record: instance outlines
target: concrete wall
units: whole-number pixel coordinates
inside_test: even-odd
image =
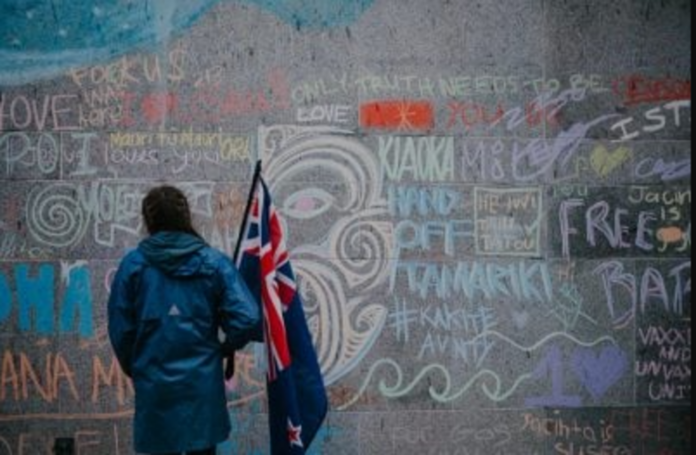
[[[691,3],[687,0],[384,0],[100,2],[36,2],[0,3],[0,455],[49,454],[55,437],[75,437],[81,454],[131,454],[132,388],[116,368],[106,335],[105,307],[109,283],[120,257],[142,237],[139,200],[154,183],[173,182],[188,191],[201,232],[217,247],[233,252],[254,161],[263,158],[276,203],[287,221],[291,246],[333,409],[312,454],[596,454],[677,455],[691,452]],[[229,395],[234,431],[220,454],[268,454],[261,350],[252,348],[241,356],[237,389]]]

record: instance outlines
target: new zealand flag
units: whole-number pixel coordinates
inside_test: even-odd
[[[308,327],[286,245],[283,225],[273,205],[268,188],[260,174],[260,164],[255,179],[236,257],[237,265],[249,288],[263,307],[263,338],[268,356],[268,398],[271,441],[271,451],[273,455],[293,455],[304,454],[319,431],[328,411],[328,401],[324,383],[316,353]]]

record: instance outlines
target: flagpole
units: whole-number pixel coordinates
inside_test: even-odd
[[[246,228],[253,202],[257,185],[260,181],[262,169],[262,160],[257,160],[251,187],[239,234],[237,244],[235,248],[234,259],[235,266],[238,262],[244,235],[246,234]],[[226,380],[230,380],[235,374],[235,361],[236,353],[234,352],[228,356],[224,374]]]
[[[239,257],[241,247],[243,242],[243,238],[250,214],[251,207],[253,203],[254,196],[257,185],[261,177],[262,169],[262,160],[257,160],[251,187],[248,198],[248,200],[244,214],[243,220],[238,237],[238,241],[236,245],[233,259],[235,264],[237,264]]]

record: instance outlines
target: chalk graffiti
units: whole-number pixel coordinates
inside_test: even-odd
[[[655,134],[664,130],[669,126],[679,129],[688,125],[690,128],[691,120],[690,114],[691,108],[691,100],[684,100],[672,102],[656,108],[651,109],[645,112],[644,117],[645,121],[650,123],[642,126],[637,130],[630,131],[629,127],[638,120],[633,117],[626,118],[614,124],[611,128],[612,131],[617,131],[621,135],[615,142],[625,142],[635,140],[645,134]],[[686,112],[688,112],[688,118],[686,118]]]
[[[176,33],[196,22],[202,15],[222,0],[174,0],[163,3],[151,0],[144,1],[141,7],[133,8],[128,4],[120,4],[93,1],[59,4],[45,0],[40,0],[32,3],[30,8],[15,8],[13,4],[0,4],[0,27],[6,34],[0,48],[0,85],[17,85],[43,78],[55,77],[69,69],[107,61],[137,48],[167,41]],[[273,13],[298,30],[305,28],[327,28],[354,23],[375,0],[348,1],[344,0],[281,1],[273,0],[223,0],[233,2],[242,2],[260,7]]]
[[[276,111],[282,111],[290,109],[289,91],[283,74],[271,71],[267,76],[267,85],[241,88],[235,87],[220,86],[197,88],[191,92],[167,91],[157,90],[145,93],[125,92],[121,93],[121,116],[116,124],[106,126],[121,127],[132,127],[143,123],[151,127],[159,126],[170,120],[186,126],[194,123],[209,124],[219,124],[231,118],[258,115]],[[81,112],[80,116],[84,118],[86,114]]]
[[[475,182],[479,179],[496,182],[513,182],[521,184],[528,184],[543,180],[561,182],[578,176],[583,170],[579,154],[582,145],[592,129],[610,120],[616,116],[608,115],[586,123],[578,123],[563,131],[550,141],[539,139],[532,139],[527,141],[515,140],[508,141],[496,140],[465,141],[463,147],[461,174],[461,180],[468,182]],[[604,160],[596,156],[595,163],[599,172],[609,172]]]
[[[475,201],[475,225],[476,251],[478,255],[498,255],[540,257],[542,248],[543,197],[542,188],[497,189],[486,188],[476,188],[474,193]]]
[[[549,302],[553,300],[554,292],[549,263],[518,261],[509,265],[490,263],[460,261],[454,265],[411,261],[400,261],[393,267],[389,290],[395,292],[399,287],[424,300],[436,295],[439,299],[446,300],[455,297],[464,297],[472,303],[480,299],[493,300],[500,298],[513,299],[519,301]],[[405,278],[406,287],[402,287],[401,278]]]
[[[648,179],[652,177],[659,177],[663,182],[667,183],[682,180],[691,177],[692,169],[692,160],[690,157],[682,160],[668,161],[664,159],[653,159],[647,158],[639,162],[635,169],[635,177],[639,180]]]
[[[548,417],[540,417],[531,413],[525,414],[521,417],[525,420],[521,431],[532,434],[539,438],[552,438],[566,441],[580,437],[585,443],[604,444],[610,444],[615,442],[615,430],[612,425],[605,421],[588,423],[581,422],[578,418],[569,419],[564,417],[560,411],[554,411],[552,416]]]
[[[298,123],[303,124],[315,124],[344,125],[350,123],[354,108],[348,105],[319,105],[311,107],[299,107],[296,116]]]
[[[379,158],[384,177],[387,181],[400,182],[406,179],[418,182],[428,182],[451,181],[455,180],[455,155],[454,138],[448,137],[392,137],[379,137]]]
[[[594,400],[598,402],[605,396],[606,392],[614,386],[626,373],[629,369],[629,361],[624,351],[617,347],[614,346],[605,348],[598,354],[591,350],[585,349],[577,349],[573,355],[572,362],[573,370],[580,381],[590,393]]]
[[[626,147],[620,147],[610,152],[605,146],[601,145],[595,148],[591,155],[590,160],[592,168],[599,177],[605,178],[613,173],[632,157],[632,150]]]
[[[669,402],[674,403],[689,402],[691,398],[692,358],[692,329],[681,324],[677,326],[670,326],[653,325],[638,328],[638,341],[640,357],[635,364],[635,373],[638,380],[638,386],[642,396],[649,402]]]
[[[19,131],[26,130],[43,132],[44,131],[75,131],[80,129],[75,119],[78,107],[78,96],[73,94],[59,95],[46,95],[41,99],[28,97],[24,95],[18,95],[11,98],[4,93],[0,93],[0,133],[7,131]]]
[[[244,207],[251,161],[259,158],[287,229],[299,286],[333,408],[310,453],[353,452],[437,455],[588,454],[679,455],[691,452],[691,238],[690,75],[688,0],[631,1],[600,9],[597,2],[411,2],[363,0],[199,0],[87,1],[7,0],[0,6],[0,448],[0,455],[48,454],[57,431],[75,438],[77,453],[129,453],[135,391],[109,351],[104,305],[119,256],[143,237],[139,203],[149,187],[164,179],[183,188],[192,203],[196,227],[209,243],[231,254]],[[262,345],[237,354],[237,374],[226,390],[234,434],[219,453],[260,455],[268,451]],[[374,17],[362,16],[374,4]]]
[[[11,272],[0,271],[0,326],[12,327],[15,321],[20,332],[27,334],[36,334],[43,336],[77,334],[84,338],[90,338],[94,335],[93,300],[91,290],[90,271],[86,263],[61,263],[60,269],[50,264],[41,264],[37,269],[27,264],[16,264]]]
[[[598,266],[594,272],[601,280],[606,296],[606,301],[613,323],[619,327],[624,327],[631,323],[638,314],[645,314],[650,311],[657,311],[678,316],[685,316],[691,292],[691,262],[685,262],[673,267],[666,274],[653,267],[647,267],[641,272],[634,274],[627,270],[624,264],[618,261],[609,261]],[[668,284],[673,285],[671,294],[668,288]]]
[[[409,395],[422,381],[436,373],[440,374],[445,383],[440,391],[430,386],[428,393],[432,400],[442,404],[454,402],[472,391],[475,386],[479,385],[482,393],[490,400],[496,403],[504,402],[514,395],[522,384],[533,379],[537,374],[524,374],[517,378],[509,388],[504,389],[505,380],[499,375],[493,371],[485,369],[479,371],[462,386],[455,389],[453,376],[447,367],[439,364],[432,364],[422,369],[410,383],[406,384],[403,370],[397,361],[390,359],[382,359],[372,365],[364,379],[363,384],[355,398],[341,407],[343,411],[353,406],[367,390],[378,372],[387,368],[396,376],[393,385],[389,385],[385,380],[380,381],[378,390],[385,398],[392,399],[402,398]],[[593,342],[583,342],[570,335],[563,333],[554,333],[547,336],[538,342],[530,346],[522,345],[503,334],[493,331],[489,331],[479,334],[474,340],[493,338],[498,340],[524,352],[533,352],[537,351],[555,339],[566,339],[582,347],[590,348],[606,343],[616,344],[612,337],[602,337]]]
[[[484,307],[468,310],[452,306],[448,304],[419,306],[414,310],[409,309],[408,300],[396,298],[396,310],[391,312],[389,316],[389,328],[395,329],[397,338],[406,343],[410,341],[410,334],[414,328],[427,333],[420,344],[417,359],[422,360],[433,358],[451,357],[457,359],[463,365],[477,369],[481,368],[495,344],[487,338],[478,336],[484,333],[491,332],[498,324],[496,314],[492,309]]]
[[[101,424],[90,421],[89,423],[77,426],[66,424],[59,429],[55,428],[49,429],[45,428],[29,430],[25,427],[15,433],[8,427],[6,432],[0,431],[0,453],[7,455],[48,454],[54,453],[55,441],[60,438],[69,438],[73,440],[75,453],[88,453],[92,451],[96,453],[110,453],[119,454],[128,448],[124,440],[130,432],[124,428],[122,424],[114,423]]]
[[[364,104],[360,108],[360,124],[362,128],[379,130],[413,132],[426,132],[434,128],[435,124],[435,108],[429,101],[411,101],[405,100],[403,101],[381,101]]]
[[[191,168],[199,168],[205,164],[230,167],[232,164],[249,161],[251,153],[251,138],[247,136],[216,133],[210,134],[188,132],[186,133],[160,133],[156,134],[140,133],[111,133],[109,143],[109,147],[104,160],[106,165],[115,165],[152,166],[169,168],[174,175],[179,175]]]
[[[589,251],[579,252],[580,244],[585,248],[589,247],[593,255],[638,256],[658,253],[665,256],[679,256],[689,252],[691,248],[691,229],[690,216],[691,190],[667,190],[645,187],[630,187],[625,194],[624,201],[616,202],[605,200],[595,192],[588,198],[573,198],[560,201],[559,208],[559,222],[557,226],[562,254],[567,259],[573,254],[586,256]],[[577,242],[572,239],[582,240]]]
[[[114,247],[119,239],[138,239],[141,234],[142,226],[140,205],[147,187],[130,184],[115,184],[103,182],[91,183],[58,183],[35,187],[30,193],[26,202],[29,233],[41,245],[59,248],[74,247],[84,240],[91,228],[92,238],[97,244],[108,247]],[[192,202],[192,210],[194,214],[209,218],[213,217],[213,200],[214,188],[212,183],[193,183],[180,185]]]
[[[140,228],[140,209],[141,193],[134,194],[129,186],[121,186],[114,189],[111,185],[94,184],[90,187],[68,184],[56,184],[37,188],[30,194],[27,206],[29,210],[28,221],[31,235],[40,243],[47,246],[62,248],[74,246],[83,240],[92,222],[94,222],[95,239],[107,246],[114,246],[114,234],[118,229],[137,236]],[[100,226],[103,222],[113,226],[105,236],[100,235]],[[129,227],[128,222],[133,223]]]
[[[692,96],[692,84],[691,80],[681,80],[669,77],[658,79],[653,79],[647,76],[635,75],[631,75],[616,79],[612,84],[614,92],[621,97],[626,106],[633,106],[643,104],[662,103],[670,101],[676,101],[691,100]]]
[[[438,391],[431,387],[428,392],[431,399],[436,402],[443,404],[450,403],[459,399],[472,390],[475,386],[480,384],[481,389],[488,399],[494,402],[503,402],[515,393],[521,384],[530,379],[531,375],[524,375],[517,379],[507,390],[503,388],[503,379],[493,371],[487,370],[480,371],[457,391],[454,390],[452,374],[445,366],[434,364],[423,369],[409,384],[405,384],[404,374],[402,368],[395,360],[385,359],[374,364],[370,369],[365,379],[364,384],[355,401],[364,393],[378,370],[388,366],[396,377],[393,385],[389,385],[384,381],[380,382],[379,391],[385,398],[396,399],[408,396],[424,379],[429,377],[434,373],[439,373],[446,384]],[[341,410],[349,409],[355,402],[351,401],[343,406]],[[490,382],[483,381],[490,378]]]
[[[387,283],[389,271],[388,262],[393,255],[392,226],[387,220],[388,209],[378,174],[379,166],[373,153],[349,132],[331,127],[302,128],[279,126],[259,129],[259,156],[266,162],[265,174],[278,205],[289,220],[308,222],[323,218],[329,209],[334,214],[327,229],[314,239],[304,237],[299,241],[294,241],[293,264],[300,279],[303,294],[307,300],[307,312],[327,385],[333,384],[356,367],[373,346],[386,323],[387,310],[382,304],[374,303],[368,293]],[[300,190],[293,184],[304,179],[308,181]],[[318,171],[323,173],[321,181],[311,177]]]

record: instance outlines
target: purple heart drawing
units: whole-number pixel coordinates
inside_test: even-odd
[[[613,346],[604,349],[597,355],[596,351],[589,349],[577,349],[573,356],[572,363],[574,371],[580,381],[583,385],[591,394],[595,401],[600,401],[611,388],[622,379],[629,367],[629,361],[624,351],[617,347]]]

